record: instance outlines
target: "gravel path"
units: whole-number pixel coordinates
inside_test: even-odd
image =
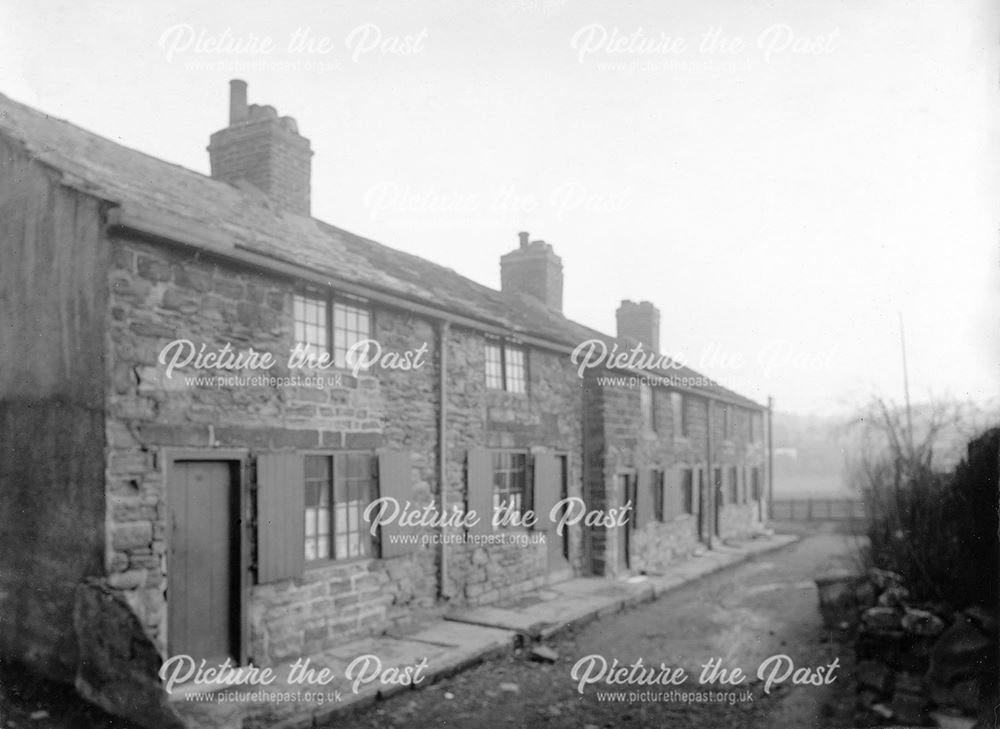
[[[524,652],[479,666],[425,690],[403,693],[350,718],[339,717],[327,726],[342,729],[472,727],[479,729],[522,727],[593,729],[601,727],[737,728],[748,727],[831,727],[851,725],[850,650],[822,627],[812,577],[831,566],[851,563],[852,541],[828,528],[808,533],[803,541],[676,590],[657,601],[583,626],[549,643],[560,655],[555,665],[530,661]],[[570,673],[578,660],[593,653],[628,666],[641,657],[645,665],[683,667],[691,678],[684,687],[632,687],[587,685],[581,695]],[[787,654],[797,667],[823,667],[839,659],[833,682],[824,686],[780,684],[767,695],[755,674],[760,663],[775,654]],[[721,658],[723,667],[741,667],[749,676],[738,688],[698,685],[699,666],[712,657]],[[726,692],[726,699],[683,702],[661,696],[670,690]]]

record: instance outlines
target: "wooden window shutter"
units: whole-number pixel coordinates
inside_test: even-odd
[[[257,459],[257,571],[259,583],[268,583],[301,575],[304,567],[305,511],[304,460],[299,453],[269,453],[259,455]]]
[[[654,485],[653,471],[646,468],[640,468],[637,475],[636,502],[633,507],[635,529],[639,529],[652,520],[654,499],[652,489]]]
[[[677,516],[678,512],[673,475],[673,469],[665,469],[658,472],[658,483],[654,484],[654,488],[660,489],[662,494],[663,512],[663,522],[669,522]]]
[[[409,452],[392,450],[379,450],[378,455],[378,493],[375,497],[394,498],[402,508],[412,499],[412,473],[411,456]],[[417,540],[407,541],[408,537],[417,537],[420,532],[420,527],[401,527],[396,522],[381,526],[381,558],[388,558],[413,553],[419,546]],[[370,530],[370,525],[366,521],[365,528]]]
[[[475,511],[479,518],[478,523],[470,530],[474,533],[483,534],[492,532],[493,504],[493,452],[486,448],[470,448],[467,455],[467,471],[466,488],[467,510]]]
[[[534,472],[533,495],[534,511],[538,520],[536,526],[543,530],[554,530],[554,525],[549,519],[549,514],[559,499],[561,491],[559,462],[556,456],[550,452],[543,452],[535,455],[534,460]]]

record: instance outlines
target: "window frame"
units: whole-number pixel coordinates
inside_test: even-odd
[[[325,337],[324,354],[330,358],[327,367],[338,370],[349,371],[354,369],[346,361],[346,354],[354,344],[346,345],[349,335],[363,335],[358,341],[372,339],[375,325],[375,311],[369,299],[337,291],[322,291],[313,287],[300,287],[293,292],[292,316],[293,320],[293,347],[304,342],[297,337],[296,330],[300,322],[296,317],[296,299],[301,298],[315,302],[323,302],[324,308],[323,322]],[[359,310],[365,314],[367,319],[367,332],[354,331],[344,327],[345,345],[343,349],[343,364],[338,363],[337,332],[337,313],[336,309],[338,305]],[[366,365],[359,368],[359,372],[368,372],[370,368]],[[311,346],[311,342],[305,342]]]
[[[517,512],[519,519],[523,517],[526,510],[533,509],[533,483],[532,460],[528,449],[489,448],[492,462],[491,504],[494,511],[488,517],[487,521],[491,520],[495,510],[499,505],[497,498],[497,476],[500,471],[509,474],[514,472],[510,469],[503,469],[498,472],[497,463],[498,457],[507,456],[518,456],[523,459],[521,494],[521,505]],[[501,529],[520,528],[511,524],[497,527]],[[507,487],[508,496],[511,492],[508,482]]]
[[[639,383],[640,415],[644,434],[652,434],[657,434],[656,423],[655,393],[653,387],[645,383]]]
[[[733,439],[734,431],[734,413],[730,405],[723,403],[722,405],[721,403],[723,427],[723,439],[728,441]]]
[[[671,398],[672,417],[674,428],[674,438],[686,438],[690,435],[689,431],[690,427],[686,413],[686,398],[683,392],[671,391]]]
[[[313,457],[328,458],[330,463],[329,506],[329,555],[312,559],[304,558],[303,570],[307,571],[326,566],[382,558],[381,527],[378,528],[376,535],[371,535],[367,523],[363,518],[363,511],[381,493],[377,451],[369,449],[309,449],[298,452],[303,461],[303,476],[306,472],[306,459]],[[365,552],[359,555],[338,557],[334,556],[337,533],[335,526],[336,520],[338,459],[351,456],[367,456],[369,467],[369,496],[358,515],[358,531],[347,530],[345,537],[349,540],[352,534],[359,534]],[[307,541],[309,537],[307,532],[304,536]],[[305,546],[304,540],[302,547],[304,552]],[[307,516],[303,512],[303,520]],[[346,463],[344,470],[346,478]]]
[[[484,377],[487,390],[497,392],[506,392],[510,394],[527,396],[529,392],[529,349],[525,344],[502,337],[486,336],[484,348]],[[489,351],[492,346],[499,351],[499,375],[500,387],[491,384],[490,364],[494,362],[489,356]],[[509,356],[509,352],[518,352],[521,356],[519,371],[520,377],[512,376],[513,365]],[[512,389],[512,382],[520,382],[520,389]]]

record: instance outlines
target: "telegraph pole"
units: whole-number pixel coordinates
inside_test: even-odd
[[[772,396],[768,396],[767,407],[767,479],[768,483],[767,488],[767,502],[768,506],[767,511],[767,518],[770,522],[772,518],[773,492],[773,407],[774,401]]]
[[[902,360],[903,382],[904,387],[905,409],[907,425],[906,443],[909,452],[908,459],[912,460],[913,456],[913,431],[911,405],[908,378],[908,373],[905,338],[902,314],[900,311],[898,314]]]

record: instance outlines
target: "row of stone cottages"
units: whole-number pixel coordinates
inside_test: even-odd
[[[686,368],[656,371],[670,382],[598,381],[607,368],[580,370],[571,353],[583,341],[658,352],[659,314],[650,303],[622,302],[617,341],[562,316],[562,265],[550,246],[522,234],[516,248],[501,258],[502,289],[489,289],[436,264],[351,234],[310,217],[310,144],[291,118],[246,102],[246,84],[232,82],[229,126],[210,137],[211,178],[149,157],[0,96],[0,320],[2,420],[0,474],[0,652],[56,679],[75,677],[81,631],[102,629],[101,611],[125,604],[155,652],[270,664],[457,604],[485,603],[574,575],[618,576],[655,569],[713,540],[756,531],[765,517],[764,408],[708,381]],[[451,512],[456,506],[488,515],[498,502],[543,515],[533,527],[478,525],[414,528],[386,522],[372,537],[363,510],[379,495]],[[575,509],[562,536],[544,516],[557,501],[573,497],[605,515],[631,501],[623,526],[588,526]],[[241,370],[184,365],[194,352],[217,352],[227,344],[235,351],[272,352],[276,363],[267,370]],[[290,368],[286,358],[297,342],[334,360],[327,370]],[[346,359],[352,345],[370,338],[394,358],[374,363]],[[399,534],[462,535],[479,538],[399,540]]]

